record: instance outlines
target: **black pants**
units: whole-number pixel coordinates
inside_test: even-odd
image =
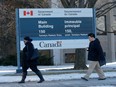
[[[27,71],[29,68],[34,72],[40,71],[39,70],[39,68],[38,70],[36,65],[32,65],[30,66],[23,66],[23,68],[22,66],[23,72],[27,73]]]
[[[24,66],[22,67],[23,71],[24,75],[25,73],[25,79],[26,77],[28,68],[29,68],[34,72],[35,72],[40,79],[40,80],[44,80],[44,79],[39,69],[37,69],[37,65],[31,65],[29,66]]]
[[[22,61],[22,68],[23,72],[27,73],[28,68],[29,68],[34,72],[40,71],[37,69],[37,60],[26,60],[26,57],[25,59],[24,57],[25,60]]]

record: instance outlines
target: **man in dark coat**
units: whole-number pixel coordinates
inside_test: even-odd
[[[96,37],[95,39],[95,35],[93,33],[89,33],[91,34],[88,34],[89,40],[90,42],[88,50],[88,60],[90,61],[89,68],[85,76],[80,78],[83,78],[81,79],[88,81],[89,79],[89,77],[93,71],[95,69],[99,76],[99,80],[105,80],[106,79],[104,74],[103,71],[100,66],[104,65],[105,64],[106,64],[105,58],[103,52],[102,48],[100,44],[100,42]]]
[[[35,59],[31,60],[32,54],[33,56],[34,48],[34,47],[32,43],[30,42],[33,40],[28,37],[25,37],[24,40],[25,47],[23,49],[23,53],[22,66],[23,73],[22,76],[22,80],[18,83],[25,83],[25,81],[27,74],[27,69],[29,68],[34,72],[37,74],[40,79],[41,80],[37,83],[40,83],[44,81],[44,79],[41,73],[37,68],[37,59]]]

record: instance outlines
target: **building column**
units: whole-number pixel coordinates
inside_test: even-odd
[[[54,49],[53,52],[53,61],[54,65],[60,65],[64,63],[63,58],[63,50],[58,49]]]
[[[113,16],[113,11],[112,10],[109,12],[108,13],[106,16],[106,29],[108,33],[107,34],[107,43],[108,41],[107,45],[108,49],[107,54],[106,54],[108,58],[107,57],[108,61],[113,62],[116,60],[115,57],[115,36],[113,32],[112,25],[114,20],[112,19],[114,19]]]
[[[54,55],[53,60],[54,65],[60,65],[64,63],[63,54],[63,49],[53,49],[53,57]],[[51,0],[51,8],[59,8],[60,6],[59,0]]]
[[[108,53],[107,57],[108,55],[108,61],[113,62],[115,62],[116,61],[115,56],[115,38],[114,33],[107,33],[107,37],[108,41],[107,46],[108,46],[108,50],[107,55]]]

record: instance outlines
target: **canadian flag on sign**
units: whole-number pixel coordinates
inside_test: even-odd
[[[29,16],[33,16],[33,11],[24,11],[23,14],[24,12],[24,16],[31,15]]]

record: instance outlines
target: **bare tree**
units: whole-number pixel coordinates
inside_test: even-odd
[[[0,0],[0,57],[6,58],[5,57],[11,54],[16,54],[16,31],[15,24],[16,26],[15,19],[15,9],[18,8],[43,8],[47,7],[45,8],[49,7],[47,0],[36,0],[38,1],[32,0]]]
[[[13,54],[11,53],[15,51],[11,50],[13,51],[8,51],[12,48],[14,48],[14,49],[16,48],[12,45],[16,43],[12,40],[15,40],[15,36],[14,38],[15,32],[14,33],[15,29],[15,27],[14,29],[12,25],[13,25],[16,23],[12,20],[14,20],[14,14],[12,12],[12,5],[11,5],[6,2],[5,2],[1,4],[0,5],[1,6],[0,13],[1,18],[0,21],[0,25],[1,23],[0,30],[0,39],[1,40],[0,43],[1,41],[0,46],[1,51],[0,49],[1,53],[0,51],[1,55],[1,56],[6,57],[9,53]]]
[[[84,7],[82,8],[88,7],[89,8],[93,8],[96,3],[98,0],[61,0],[62,4],[64,7],[65,8],[75,8],[73,7],[78,8],[79,8],[82,7],[80,8]]]

